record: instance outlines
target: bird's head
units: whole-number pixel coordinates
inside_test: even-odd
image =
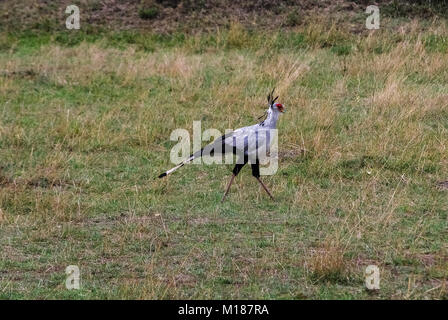
[[[273,103],[275,104],[271,105],[271,109],[275,110],[273,111],[278,111],[282,113],[286,112],[285,111],[284,106],[280,103]]]
[[[285,112],[285,109],[282,103],[275,102],[278,98],[278,96],[274,98],[273,92],[274,94],[274,88],[270,94],[269,94],[267,98],[270,110],[283,113]]]

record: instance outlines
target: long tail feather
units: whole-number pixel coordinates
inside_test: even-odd
[[[196,152],[190,155],[190,157],[171,169],[159,175],[159,178],[162,178],[170,174],[178,169],[184,165],[190,162],[199,157],[202,157],[204,149],[213,150],[215,150],[215,147],[221,147],[221,150],[223,150],[223,145],[222,145],[224,141],[227,137],[232,136],[232,132],[224,135],[217,139],[213,142],[207,146]]]
[[[202,153],[203,149],[201,149],[201,150],[194,153],[188,158],[176,166],[163,173],[158,176],[158,178],[162,178],[170,174],[183,166],[188,163],[201,156],[202,156]]]

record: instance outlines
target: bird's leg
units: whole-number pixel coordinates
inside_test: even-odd
[[[244,162],[242,163],[237,163],[234,168],[232,172],[233,172],[231,179],[228,185],[224,195],[221,201],[222,202],[224,201],[229,191],[234,179],[239,173],[240,171],[244,166],[247,162],[247,161],[244,157]]]
[[[256,178],[262,186],[264,189],[268,194],[273,201],[274,201],[274,198],[271,193],[265,185],[258,176],[257,178],[256,176]]]
[[[271,193],[261,180],[260,177],[260,172],[259,163],[257,159],[256,162],[253,164],[251,164],[252,170],[252,174],[258,181],[262,186],[264,189],[268,194],[273,201],[274,199]]]
[[[232,174],[232,176],[229,182],[223,197],[221,201],[222,202],[224,201],[229,191],[234,179],[236,175],[234,174]]]

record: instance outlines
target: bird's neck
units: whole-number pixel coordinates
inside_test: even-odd
[[[279,113],[269,109],[267,113],[268,113],[267,117],[266,118],[263,122],[265,127],[274,128],[276,128],[277,123],[278,119]]]

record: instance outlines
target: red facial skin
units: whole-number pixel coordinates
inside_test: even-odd
[[[284,111],[283,105],[279,103],[276,103],[275,106],[277,107],[279,111],[283,113]]]

